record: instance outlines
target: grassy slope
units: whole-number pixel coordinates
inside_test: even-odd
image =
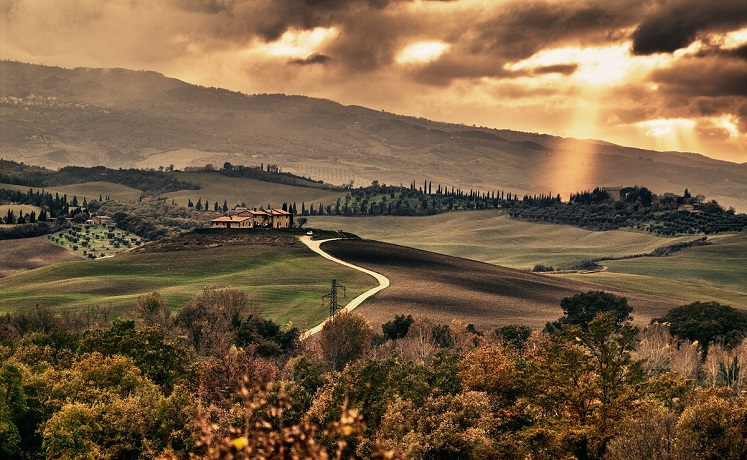
[[[542,275],[424,251],[368,240],[339,240],[326,243],[321,247],[344,260],[372,269],[385,275],[391,280],[391,286],[379,293],[361,306],[360,311],[376,327],[400,314],[428,317],[443,323],[454,319],[473,324],[480,329],[490,329],[507,324],[521,324],[541,329],[546,323],[563,315],[560,306],[562,298],[591,290],[599,290],[600,286],[582,281],[570,280],[555,276]],[[669,309],[679,304],[677,300],[664,295],[645,295],[625,290],[614,289],[613,293],[626,296],[635,313],[635,320],[643,325],[653,317],[661,316]]]
[[[619,256],[649,252],[658,247],[693,239],[695,237],[664,238],[642,233],[622,231],[596,232],[563,225],[530,223],[508,218],[503,211],[467,211],[449,213],[427,217],[405,217],[387,216],[364,218],[310,217],[308,225],[321,228],[344,229],[365,238],[373,239],[520,269],[530,269],[537,264],[551,265],[555,267],[577,263],[582,260],[607,256]]]
[[[290,203],[296,202],[300,213],[302,202],[306,201],[307,206],[314,202],[317,207],[319,202],[326,204],[332,204],[342,195],[340,192],[265,182],[253,179],[228,177],[217,174],[193,173],[180,172],[175,174],[178,179],[194,183],[200,185],[200,190],[184,190],[166,194],[167,197],[175,199],[178,204],[185,206],[190,198],[195,204],[198,199],[208,200],[211,211],[216,200],[221,206],[226,199],[230,208],[243,201],[250,207],[265,207],[269,204],[273,207],[280,207],[284,201]]]
[[[38,215],[41,210],[40,208],[32,205],[23,205],[14,204],[10,205],[0,205],[0,218],[5,217],[7,214],[9,209],[13,211],[17,218],[20,210],[25,215],[26,215],[33,211]]]
[[[0,241],[0,260],[2,260],[2,264],[0,264],[0,278],[51,264],[75,260],[79,260],[79,257],[60,247],[47,242],[46,237],[39,237],[35,238],[29,238]]]
[[[657,192],[680,192],[686,188],[743,211],[747,208],[747,166],[710,160],[699,155],[647,151],[604,143],[501,130],[493,130],[436,122],[304,97],[273,95],[246,96],[218,89],[197,87],[151,72],[133,72],[120,69],[64,69],[0,61],[0,72],[5,77],[0,95],[20,97],[33,93],[41,99],[0,107],[0,122],[6,128],[0,142],[0,154],[26,163],[59,167],[70,164],[130,167],[137,164],[166,165],[186,156],[193,165],[232,163],[249,165],[277,163],[286,170],[337,183],[367,184],[374,180],[394,184],[426,181],[488,191],[499,189],[520,193],[569,193],[605,185],[644,185]],[[569,165],[586,164],[581,178]],[[54,106],[44,104],[45,97],[56,97]]]
[[[53,194],[57,193],[61,196],[67,194],[69,199],[76,195],[81,204],[84,197],[88,200],[98,200],[100,195],[107,196],[112,200],[131,201],[136,200],[143,193],[139,190],[110,182],[90,182],[85,183],[44,188],[45,191]],[[39,189],[32,187],[9,184],[0,184],[0,188],[13,190],[28,191],[30,187],[35,191]]]
[[[556,266],[591,258],[646,253],[658,247],[693,238],[694,237],[663,238],[641,233],[620,231],[594,232],[567,226],[524,222],[511,219],[499,212],[477,211],[447,214],[420,218],[386,217],[368,218],[354,218],[316,217],[310,218],[310,225],[325,228],[341,228],[364,237],[472,259],[510,267],[527,269],[538,263]],[[687,249],[672,256],[660,258],[645,258],[603,262],[610,268],[608,272],[584,275],[553,275],[646,294],[659,294],[679,299],[684,303],[700,300],[714,300],[747,310],[747,234],[712,236],[713,245]]]
[[[581,276],[575,275],[567,277],[591,281],[620,288],[633,289],[643,292],[667,292],[672,296],[682,299],[683,303],[698,300],[714,300],[747,310],[747,234],[725,235],[714,238],[714,244],[685,250],[665,258],[645,258],[603,262],[608,268],[608,272]]]
[[[352,298],[376,284],[371,277],[320,258],[301,245],[293,246],[243,245],[239,246],[220,246],[207,249],[163,252],[130,253],[111,258],[61,263],[0,279],[0,312],[18,311],[38,303],[55,307],[62,306],[74,310],[93,304],[112,306],[117,314],[123,314],[132,307],[138,296],[155,290],[163,294],[172,309],[177,309],[206,286],[229,287],[246,290],[267,317],[284,324],[290,321],[301,327],[314,325],[326,317],[327,310],[321,306],[321,296],[328,292],[330,282],[334,278],[348,287],[348,297]]]
[[[174,199],[179,204],[185,206],[190,198],[195,204],[200,199],[209,201],[211,211],[216,200],[221,207],[225,199],[230,207],[243,202],[252,207],[266,206],[270,204],[274,207],[280,207],[283,202],[296,203],[300,213],[302,202],[309,206],[313,203],[317,208],[320,202],[326,205],[333,204],[342,194],[341,192],[273,183],[247,178],[237,178],[208,173],[174,172],[177,179],[194,183],[200,186],[200,190],[185,190],[169,193],[164,196]],[[81,203],[84,197],[88,200],[98,200],[100,195],[114,200],[127,201],[137,200],[142,194],[140,190],[108,182],[91,182],[87,183],[50,187],[44,190],[51,193],[67,194],[70,199],[76,195]],[[0,188],[15,190],[28,191],[30,187],[0,183]]]

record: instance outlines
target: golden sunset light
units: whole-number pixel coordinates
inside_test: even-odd
[[[436,59],[449,49],[450,45],[442,42],[429,42],[427,41],[415,43],[404,48],[397,56],[396,61],[401,64],[419,63],[423,63],[435,60]]]
[[[271,92],[307,95],[441,121],[578,136],[593,136],[632,147],[679,146],[709,156],[745,162],[747,123],[747,32],[745,6],[743,1],[699,2],[694,0],[619,2],[542,0],[538,2],[465,0],[447,2],[422,0],[355,0],[350,2],[230,1],[185,0],[144,2],[115,1],[81,3],[71,0],[49,3],[36,0],[4,0],[0,9],[4,24],[0,42],[0,58],[50,65],[149,69],[205,86],[217,86],[249,94]],[[686,123],[665,120],[692,120]]]
[[[333,39],[339,32],[334,28],[323,28],[319,27],[312,30],[292,30],[286,31],[277,41],[258,47],[269,55],[274,56],[300,58],[306,57],[317,52],[322,44],[329,40]]]
[[[552,460],[747,460],[747,0],[0,0],[0,460],[150,459]]]

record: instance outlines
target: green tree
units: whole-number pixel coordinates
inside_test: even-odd
[[[394,319],[383,324],[382,326],[382,330],[385,337],[390,340],[402,339],[406,336],[414,320],[412,316],[408,314],[407,316],[403,315],[396,315]]]
[[[747,399],[742,395],[721,395],[713,391],[703,391],[696,394],[695,400],[684,410],[679,419],[678,426],[678,435],[687,452],[687,458],[706,459],[744,459],[747,451]]]
[[[630,315],[632,308],[628,305],[627,298],[602,291],[590,291],[585,293],[581,293],[561,300],[561,306],[565,316],[560,318],[553,323],[548,323],[546,328],[551,332],[559,326],[564,324],[577,325],[586,331],[588,325],[598,314],[608,312],[614,313],[615,322],[618,327],[624,322],[632,319]]]
[[[514,349],[519,350],[523,349],[526,343],[530,337],[532,332],[531,328],[522,325],[510,324],[511,325],[502,326],[496,329],[496,333],[504,343],[513,347]]]
[[[497,426],[497,421],[491,409],[487,396],[480,392],[468,391],[454,395],[441,395],[428,398],[421,404],[416,404],[412,401],[398,398],[392,402],[382,420],[381,439],[387,447],[394,448],[402,452],[406,458],[428,460],[501,458],[492,435]]]
[[[125,356],[133,360],[139,370],[152,381],[168,392],[176,385],[190,381],[193,375],[189,352],[184,346],[177,341],[167,338],[164,330],[159,327],[150,327],[139,330],[135,328],[135,322],[117,319],[109,329],[98,329],[87,331],[81,340],[79,348],[82,353],[99,353],[106,357]]]
[[[653,319],[652,322],[668,323],[671,334],[682,339],[697,341],[706,352],[710,343],[718,341],[722,342],[728,347],[740,344],[747,330],[747,320],[742,312],[732,307],[711,301],[709,302],[695,302],[672,309],[665,316]]]
[[[27,442],[33,434],[33,428],[22,434],[18,427],[24,428],[28,410],[21,367],[20,363],[6,361],[0,369],[0,453],[7,457],[18,455],[21,442],[25,437]]]

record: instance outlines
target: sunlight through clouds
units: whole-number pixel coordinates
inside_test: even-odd
[[[449,49],[451,45],[438,41],[426,41],[422,42],[418,42],[405,47],[398,55],[396,60],[399,64],[422,63],[433,61],[439,57]]]
[[[275,56],[295,58],[303,58],[308,56],[317,52],[321,45],[327,41],[335,38],[340,33],[334,28],[323,28],[319,27],[309,31],[297,30],[290,30],[286,32],[275,42],[264,45],[260,47],[265,53],[271,56]]]
[[[724,41],[724,48],[731,49],[737,48],[746,44],[747,44],[747,27],[739,30],[731,32],[726,34]]]
[[[730,138],[737,138],[741,136],[737,124],[735,116],[729,115],[718,119],[717,124],[722,128],[728,133]]]
[[[647,71],[671,59],[660,56],[631,56],[630,51],[630,43],[623,43],[618,45],[605,47],[568,47],[544,50],[537,53],[525,60],[506,65],[505,68],[509,70],[535,70],[560,65],[577,65],[578,67],[572,75],[573,79],[586,84],[605,86],[621,83],[628,79],[632,74],[643,71]]]
[[[644,131],[645,136],[653,138],[657,149],[666,150],[693,150],[699,145],[695,133],[696,121],[689,119],[654,119],[640,122],[633,124]]]

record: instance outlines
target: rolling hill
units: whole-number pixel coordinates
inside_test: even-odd
[[[602,290],[600,286],[591,283],[532,273],[371,240],[339,240],[323,243],[322,249],[343,260],[381,273],[390,279],[391,285],[368,300],[356,310],[377,327],[398,314],[409,314],[427,317],[446,324],[454,319],[474,325],[483,330],[509,324],[520,324],[541,329],[546,323],[563,315],[559,304],[563,298],[591,290]],[[610,292],[627,297],[630,305],[634,307],[634,320],[642,325],[648,323],[652,317],[663,316],[669,309],[681,304],[677,300],[664,295],[641,294],[625,289],[606,289]]]
[[[201,234],[189,233],[155,242],[119,256],[90,260],[81,260],[60,248],[38,240],[19,240],[10,248],[28,259],[17,271],[34,267],[34,259],[54,258],[58,263],[0,278],[0,313],[18,312],[38,304],[73,311],[96,305],[112,308],[114,315],[125,315],[134,305],[139,296],[155,291],[160,292],[172,309],[177,310],[206,287],[230,287],[247,291],[250,301],[262,309],[263,315],[283,325],[290,321],[301,329],[315,325],[327,317],[328,309],[322,306],[321,297],[329,291],[331,279],[335,279],[348,287],[348,296],[355,297],[376,284],[372,277],[319,257],[291,236],[277,237],[253,234],[213,231]],[[27,241],[36,243],[34,249],[24,245]],[[0,254],[7,255],[4,243]]]
[[[393,184],[427,181],[467,189],[492,190],[499,189],[522,193],[568,193],[603,185],[644,185],[658,193],[688,189],[740,210],[747,209],[747,166],[710,159],[700,155],[627,148],[600,141],[566,139],[545,135],[440,123],[307,97],[263,94],[250,96],[221,89],[199,87],[152,72],[117,69],[67,69],[3,61],[0,65],[0,156],[47,167],[103,165],[111,167],[146,167],[221,164],[277,164],[287,171],[334,183],[369,184],[372,180]]]
[[[23,266],[13,267],[17,273],[0,279],[0,312],[16,312],[38,305],[75,311],[94,305],[111,307],[115,316],[126,315],[140,295],[155,291],[162,294],[172,309],[178,309],[206,286],[231,287],[247,291],[253,302],[262,308],[263,314],[281,324],[291,321],[301,328],[315,325],[326,317],[327,309],[321,305],[321,296],[328,292],[331,279],[335,279],[347,287],[347,299],[351,299],[376,284],[371,277],[316,256],[291,235],[283,233],[204,231],[164,239],[117,256],[94,260],[81,260],[39,239],[23,240],[0,251],[8,256],[8,250],[27,256]],[[484,330],[507,324],[522,324],[537,328],[561,315],[560,299],[580,292],[601,289],[599,284],[548,276],[370,240],[339,240],[323,243],[323,249],[344,260],[380,272],[390,279],[391,285],[357,309],[376,327],[400,314],[424,316],[446,323],[455,318]],[[654,293],[642,294],[621,286],[610,291],[626,296],[634,307],[636,321],[643,323],[681,303],[674,297]],[[40,267],[45,259],[53,264]]]
[[[366,238],[528,271],[537,263],[562,268],[591,259],[623,257],[651,252],[658,248],[699,238],[693,235],[670,238],[634,231],[594,231],[548,223],[528,222],[510,218],[503,211],[466,211],[418,218],[387,216],[371,218],[311,217],[308,225],[316,227],[340,228]],[[747,311],[747,279],[744,268],[747,264],[747,235],[742,233],[708,236],[709,245],[689,248],[665,257],[646,257],[602,261],[607,271],[587,274],[554,274],[549,276],[596,284],[605,289],[620,289],[647,295],[662,295],[677,301],[679,305],[697,301],[716,301]]]

